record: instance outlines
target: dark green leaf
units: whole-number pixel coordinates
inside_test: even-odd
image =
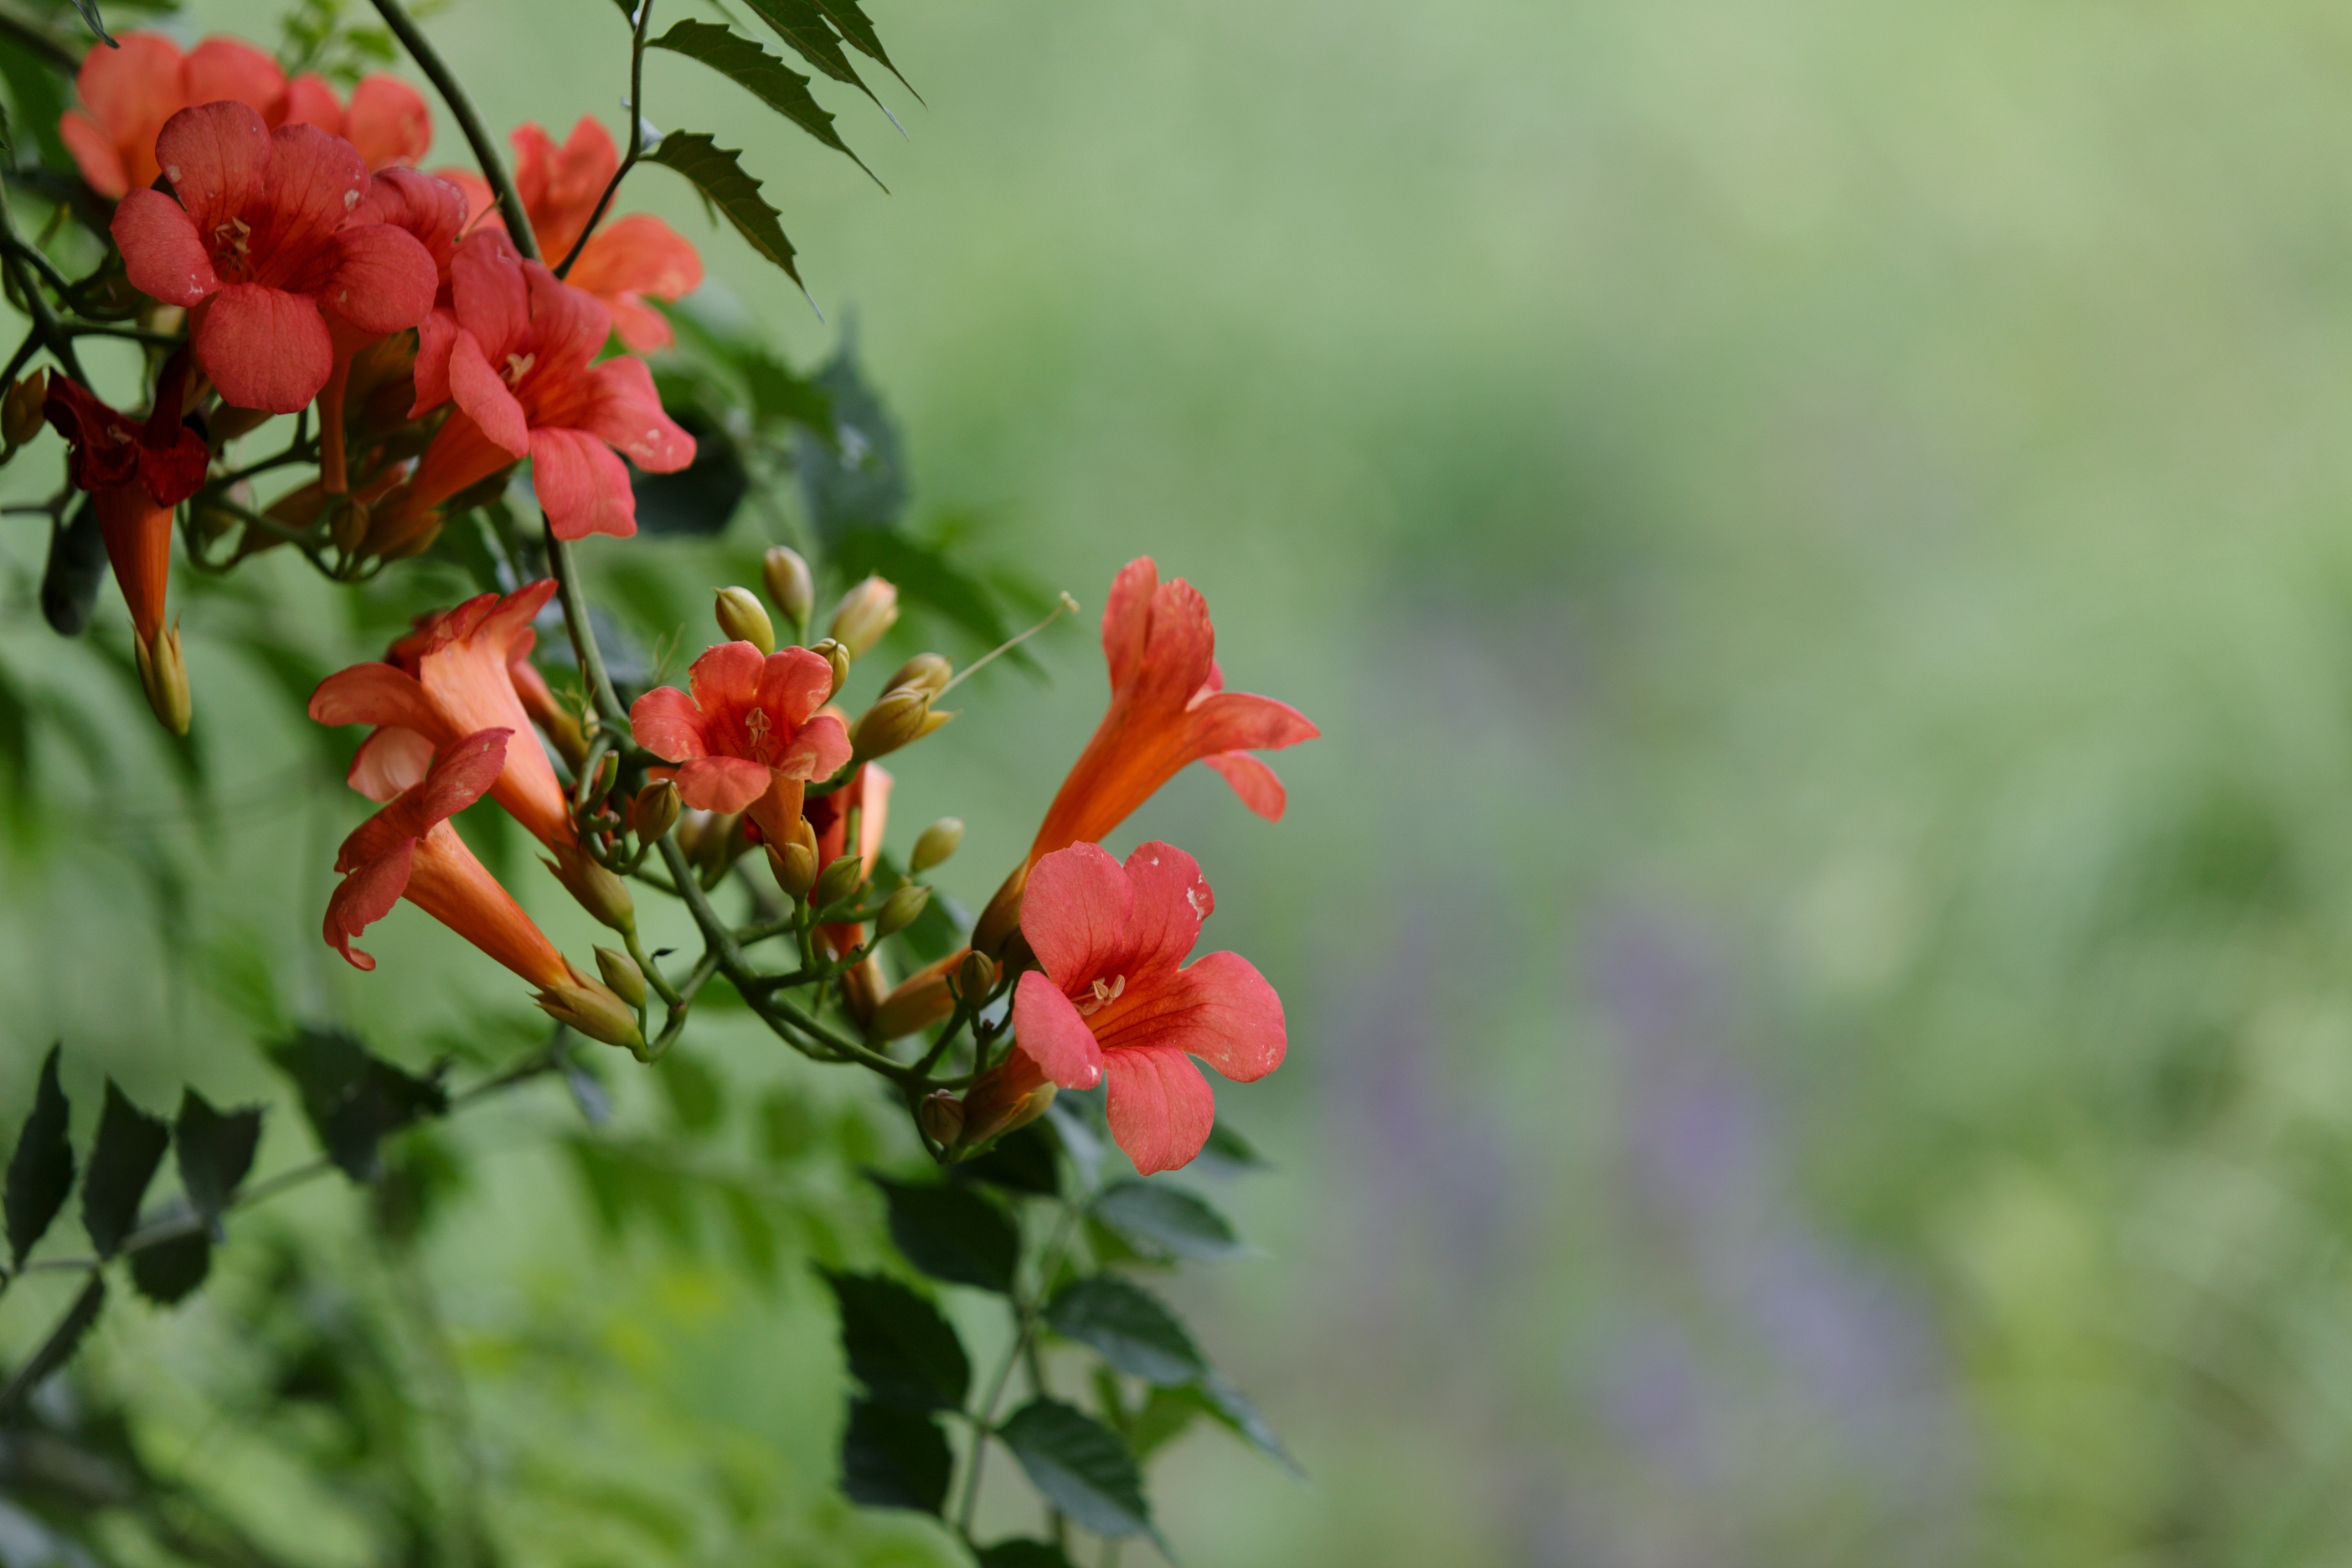
[[[1306,1474],[1260,1413],[1219,1372],[1210,1368],[1195,1386],[1209,1415],[1297,1475]]]
[[[842,1491],[853,1500],[870,1507],[911,1509],[938,1515],[944,1502],[953,1463],[947,1438],[937,1422],[926,1415],[866,1400],[856,1400],[851,1405],[842,1449]]]
[[[808,91],[809,79],[789,68],[758,44],[733,33],[724,26],[683,19],[648,46],[677,53],[700,61],[731,79],[824,144],[847,155],[866,168],[834,130],[834,118]]]
[[[221,1113],[192,1088],[185,1088],[175,1122],[175,1162],[190,1204],[209,1226],[215,1226],[251,1167],[261,1129],[263,1108],[255,1105]]]
[[[1045,1320],[1058,1333],[1090,1346],[1120,1371],[1159,1385],[1187,1384],[1209,1371],[1208,1365],[1184,1326],[1163,1303],[1134,1283],[1112,1275],[1098,1275],[1075,1281],[1057,1293],[1045,1310]]]
[[[833,421],[829,439],[805,430],[795,443],[794,465],[814,528],[828,547],[837,547],[853,530],[887,530],[905,510],[907,494],[898,427],[859,371],[853,342],[847,340],[816,375],[815,384],[828,397]]]
[[[954,1329],[929,1301],[896,1281],[878,1275],[852,1275],[829,1272],[824,1275],[838,1301],[842,1327],[841,1337],[850,1372],[876,1401],[914,1410],[960,1409],[969,1391],[971,1365]]]
[[[1266,1163],[1253,1145],[1221,1121],[1213,1125],[1202,1154],[1213,1162],[1235,1171],[1266,1169]]]
[[[832,397],[814,381],[801,376],[770,355],[755,351],[743,353],[736,361],[750,394],[754,419],[764,425],[793,423],[830,434],[833,427]]]
[[[1205,1200],[1186,1189],[1164,1183],[1130,1180],[1113,1184],[1095,1201],[1094,1214],[1145,1255],[1211,1260],[1232,1256],[1244,1249],[1227,1220]]]
[[[1195,1387],[1154,1387],[1142,1408],[1128,1422],[1126,1436],[1139,1462],[1148,1462],[1150,1456],[1181,1436],[1209,1408],[1206,1397]]]
[[[658,475],[627,465],[640,528],[650,534],[709,536],[724,531],[750,489],[750,477],[738,444],[712,417],[689,405],[674,408],[675,421],[697,440],[695,457],[685,469]]]
[[[1018,1231],[1003,1211],[968,1187],[950,1184],[905,1184],[877,1176],[873,1178],[887,1198],[889,1227],[894,1243],[916,1268],[934,1279],[1010,1294],[1019,1247]]]
[[[446,1110],[446,1095],[436,1080],[417,1078],[369,1054],[357,1039],[340,1030],[308,1028],[268,1049],[272,1061],[299,1086],[306,1114],[330,1159],[354,1182],[373,1181],[383,1170],[376,1145],[382,1138],[425,1117],[440,1115]]]
[[[96,37],[110,48],[119,47],[107,30],[94,0],[71,0],[75,9]]]
[[[142,1247],[131,1256],[130,1269],[134,1287],[144,1296],[160,1305],[172,1306],[199,1289],[208,1275],[213,1241],[203,1228],[191,1229],[187,1234]]]
[[[86,626],[110,565],[94,503],[85,496],[76,504],[64,525],[53,527],[48,554],[40,586],[40,602],[45,621],[60,636],[78,636]]]
[[[1135,1459],[1118,1435],[1078,1409],[1049,1398],[1040,1398],[1021,1408],[997,1432],[1045,1500],[1081,1528],[1107,1537],[1125,1537],[1149,1531],[1152,1529]]]
[[[67,1198],[74,1181],[75,1166],[68,1131],[69,1106],[58,1079],[62,1045],[56,1045],[44,1060],[32,1109],[24,1124],[9,1164],[5,1191],[5,1217],[14,1264],[20,1268],[33,1247],[40,1240]]]
[[[855,0],[814,0],[815,4],[849,44],[885,66],[912,92],[912,89],[887,57],[874,26]]]
[[[103,1273],[92,1270],[83,1289],[31,1357],[0,1388],[0,1417],[13,1412],[34,1389],[70,1357],[100,1312],[107,1297]]]
[[[1025,1539],[1013,1539],[977,1550],[976,1561],[980,1568],[1070,1568],[1069,1561],[1063,1552],[1049,1543]]]
[[[82,1215],[85,1228],[100,1258],[111,1258],[136,1226],[139,1206],[171,1141],[168,1123],[141,1110],[124,1096],[110,1076],[105,1081],[103,1107],[83,1184]]]
[[[778,34],[781,38],[806,61],[833,79],[871,93],[848,60],[823,12],[810,0],[745,0],[749,8]]]
[[[780,213],[761,195],[761,183],[746,174],[740,165],[740,151],[719,148],[707,133],[671,132],[646,158],[681,174],[722,213],[759,254],[781,268],[806,291],[793,260],[795,251],[779,226]]]
[[[958,1179],[987,1183],[1010,1191],[1053,1197],[1059,1190],[1055,1142],[1040,1123],[1033,1123],[1001,1139],[987,1154],[950,1166],[950,1174]]]

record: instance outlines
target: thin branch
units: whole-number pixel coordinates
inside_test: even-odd
[[[644,153],[642,72],[652,0],[641,0],[634,24],[629,104],[630,132],[628,151],[604,189],[578,238],[553,271],[558,279],[566,278],[605,215],[621,184]]]
[[[473,152],[483,176],[495,191],[509,237],[526,260],[541,259],[527,213],[504,161],[467,92],[397,0],[371,0],[387,26],[443,98]]]
[[[0,254],[0,260],[24,297],[36,335],[74,380],[87,387],[89,380],[76,354],[70,334],[64,328],[55,311],[26,270],[20,253],[26,247],[15,227],[5,195],[5,183],[0,183],[0,241],[5,241],[5,254]]]

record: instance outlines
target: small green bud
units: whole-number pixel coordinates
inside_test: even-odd
[[[917,656],[900,667],[884,684],[884,691],[908,690],[919,691],[928,696],[936,696],[944,689],[953,677],[953,667],[946,658],[935,653],[924,653]]]
[[[766,611],[750,591],[738,585],[715,589],[714,616],[721,633],[730,640],[746,641],[756,647],[763,657],[774,653],[776,647],[775,632]]]
[[[795,902],[806,899],[816,878],[816,859],[813,851],[799,843],[768,844],[764,846],[772,870],[782,890]]]
[[[599,970],[606,985],[632,1007],[642,1010],[646,1003],[646,985],[641,969],[628,954],[613,949],[598,946],[593,949]]]
[[[625,882],[575,844],[554,847],[554,859],[543,861],[588,914],[608,928],[625,932],[634,930],[634,903]]]
[[[869,575],[845,593],[835,612],[828,628],[830,637],[844,646],[852,658],[865,655],[898,619],[898,591],[893,584],[877,575]]]
[[[640,840],[648,843],[660,839],[680,817],[681,801],[674,781],[663,780],[647,784],[637,793],[632,807],[633,826]]]
[[[813,901],[817,908],[823,909],[836,903],[853,894],[864,879],[864,868],[859,856],[853,853],[840,857],[825,867],[816,882]]]
[[[988,955],[975,951],[966,953],[957,971],[956,988],[959,996],[976,1005],[979,999],[985,996],[996,983],[998,975],[997,966]]]
[[[877,940],[903,930],[920,915],[929,900],[931,889],[920,885],[910,884],[895,890],[886,901],[875,922],[875,935]]]
[[[827,694],[827,700],[839,691],[845,681],[852,659],[847,649],[831,637],[821,640],[812,647],[812,651],[825,658],[832,672],[832,683]]]
[[[805,627],[814,608],[814,584],[811,571],[805,560],[790,547],[780,545],[772,547],[763,554],[762,575],[769,597],[795,629]]]
[[[955,715],[930,711],[929,694],[903,689],[888,692],[856,720],[849,731],[857,761],[869,761],[891,753],[935,731]]]
[[[917,1120],[923,1132],[935,1143],[946,1148],[953,1148],[961,1137],[966,1120],[964,1108],[957,1097],[949,1090],[940,1089],[925,1098],[917,1107]]]
[[[963,819],[950,816],[941,818],[929,826],[918,837],[910,854],[909,873],[918,875],[949,860],[960,847],[965,829]]]
[[[345,497],[335,501],[329,514],[329,532],[333,542],[347,554],[358,550],[367,537],[371,517],[370,509],[366,503],[352,497]]]

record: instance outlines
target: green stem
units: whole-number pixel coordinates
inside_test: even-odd
[[[540,254],[527,213],[504,161],[467,91],[444,60],[396,0],[371,0],[387,26],[438,91],[471,148],[482,174],[496,194],[509,237],[526,260],[540,260]]]
[[[16,231],[6,197],[5,183],[0,183],[0,243],[5,243],[5,254],[0,254],[0,260],[23,296],[37,338],[75,381],[87,388],[89,382],[76,354],[70,334],[64,328],[50,303],[41,292],[35,279],[28,276],[21,253],[26,247]]]
[[[554,271],[559,279],[566,278],[607,211],[621,184],[644,153],[642,102],[642,67],[653,0],[641,0],[634,24],[629,103],[630,133],[627,152],[604,188],[580,235]]]

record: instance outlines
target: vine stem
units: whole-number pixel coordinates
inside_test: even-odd
[[[503,159],[466,89],[430,41],[426,39],[397,0],[371,0],[396,38],[438,91],[471,148],[483,174],[495,193],[510,238],[526,260],[541,259],[525,209]]]
[[[557,279],[566,278],[612,204],[621,184],[644,152],[642,101],[642,68],[653,0],[641,0],[634,21],[629,107],[630,131],[627,153],[604,187],[581,234],[554,270]]]

